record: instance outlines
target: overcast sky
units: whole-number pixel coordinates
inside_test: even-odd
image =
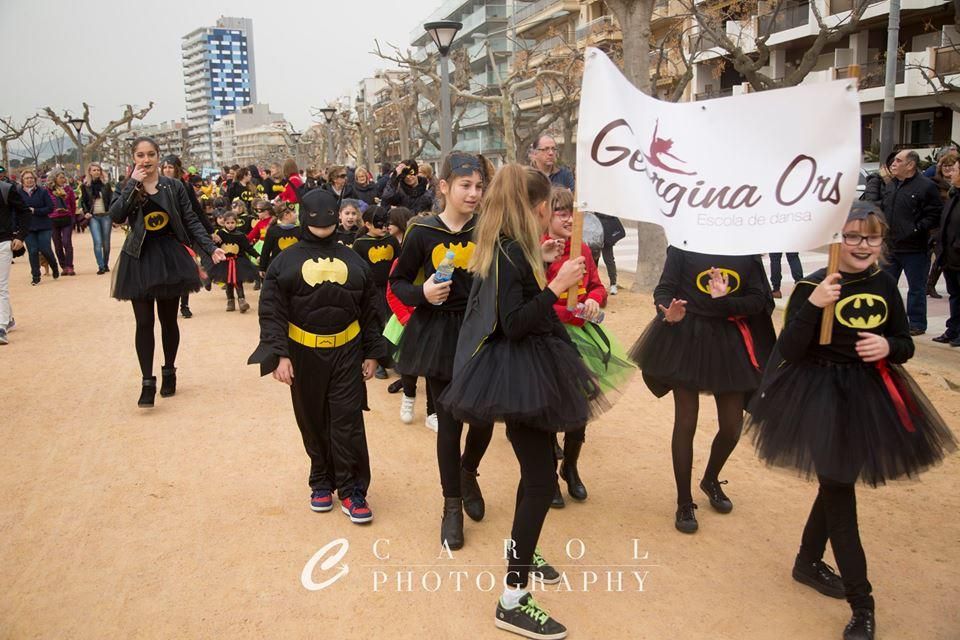
[[[0,22],[3,26],[0,53],[6,76],[0,100],[0,116],[26,117],[49,105],[60,114],[66,107],[80,113],[84,100],[91,105],[91,119],[95,129],[121,113],[123,105],[145,106],[152,100],[156,105],[144,121],[150,124],[185,117],[180,38],[197,27],[214,25],[220,15],[252,18],[258,99],[302,129],[310,123],[309,109],[348,92],[360,79],[390,65],[371,54],[374,38],[407,47],[410,33],[440,4],[440,0],[288,0],[284,2],[250,1],[167,0],[162,2],[0,0]]]

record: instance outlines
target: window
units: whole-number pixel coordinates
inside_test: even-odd
[[[934,116],[933,112],[923,112],[919,113],[904,114],[903,119],[903,138],[906,143],[914,145],[932,145],[934,141],[933,131],[934,121]]]

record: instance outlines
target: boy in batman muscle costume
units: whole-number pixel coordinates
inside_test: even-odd
[[[362,412],[366,407],[365,381],[373,375],[377,359],[387,356],[375,300],[377,292],[369,267],[354,251],[336,241],[337,199],[325,191],[315,190],[303,195],[300,206],[301,240],[278,255],[269,265],[261,292],[259,310],[261,333],[259,346],[247,362],[260,364],[262,376],[272,372],[274,378],[290,385],[294,411],[311,464],[309,482],[312,491],[311,508],[315,511],[330,511],[333,507],[332,491],[338,492],[342,510],[355,524],[372,521],[372,513],[366,502],[370,471]]]

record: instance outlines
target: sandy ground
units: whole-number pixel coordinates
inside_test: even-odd
[[[487,499],[487,519],[466,526],[467,546],[450,558],[439,555],[440,493],[432,433],[423,427],[422,393],[415,425],[405,426],[398,419],[399,396],[389,396],[384,381],[371,381],[367,431],[374,473],[370,501],[377,519],[368,527],[353,525],[339,511],[319,515],[308,510],[307,465],[286,388],[244,364],[258,337],[256,314],[225,313],[223,292],[201,293],[193,298],[194,319],[183,321],[178,394],[147,411],[136,409],[139,383],[130,306],[108,299],[108,276],[96,276],[89,234],[76,236],[78,276],[31,287],[25,258],[14,264],[10,290],[19,326],[0,353],[4,371],[0,392],[4,417],[0,431],[0,638],[305,638],[510,637],[492,623],[498,589],[489,584],[503,574],[502,539],[508,537],[519,467],[500,428],[481,467],[480,481]],[[765,469],[744,440],[723,473],[736,509],[724,517],[698,494],[700,533],[686,537],[673,529],[674,491],[669,452],[673,402],[654,399],[637,377],[619,404],[590,429],[581,468],[591,499],[550,512],[540,546],[570,581],[537,597],[577,638],[790,639],[839,638],[850,613],[846,605],[793,582],[789,571],[816,487],[786,473]],[[860,491],[860,524],[878,605],[879,639],[960,639],[960,492],[960,455],[916,481]],[[960,430],[960,352],[921,347],[909,367],[956,432]],[[625,343],[633,342],[650,316],[649,294],[623,293],[611,301],[606,322]],[[333,580],[324,590],[307,590],[300,576],[306,564],[323,546],[342,537],[350,549],[309,574],[314,584]],[[695,483],[700,477],[716,425],[712,403],[705,401],[696,446]]]

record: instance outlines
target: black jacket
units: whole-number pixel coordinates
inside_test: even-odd
[[[886,184],[879,173],[875,172],[868,175],[865,181],[865,185],[864,192],[860,195],[860,200],[872,202],[879,204],[883,201]]]
[[[418,184],[411,188],[397,178],[396,174],[392,174],[389,181],[383,191],[381,205],[388,209],[393,206],[406,207],[416,214],[425,211],[431,211],[433,204],[433,195],[428,188],[428,181],[423,176],[418,176]]]
[[[81,183],[80,192],[80,208],[84,214],[93,214],[93,209],[94,199],[91,191],[91,187],[85,183]],[[105,208],[108,213],[113,200],[113,190],[110,184],[106,182],[101,182],[102,185],[100,195],[103,201]]]
[[[883,200],[882,207],[890,229],[887,241],[892,252],[927,252],[930,233],[939,224],[943,205],[938,189],[933,181],[918,173],[903,181],[895,180],[888,184]]]
[[[30,212],[24,203],[16,185],[8,182],[0,183],[0,242],[9,241],[15,239],[23,240],[28,230],[30,221]]]
[[[157,186],[161,205],[170,216],[171,225],[176,238],[185,245],[189,245],[195,240],[203,250],[211,255],[216,249],[214,243],[194,212],[184,186],[180,180],[160,176]],[[141,207],[135,203],[134,192],[138,182],[128,179],[121,193],[114,201],[110,208],[110,214],[113,221],[118,224],[126,223],[131,226],[124,243],[122,251],[135,258],[139,257],[145,235],[144,218]]]
[[[344,197],[360,200],[370,205],[376,204],[375,198],[379,197],[377,186],[372,182],[368,182],[365,186],[361,186],[355,182],[347,187],[347,191]]]
[[[944,268],[953,271],[960,271],[960,205],[960,191],[949,199],[944,207],[938,238],[938,264]]]
[[[337,242],[332,235],[323,239],[317,238],[304,227],[300,241],[283,251],[270,263],[261,292],[259,306],[260,342],[247,364],[260,364],[261,376],[276,370],[280,357],[289,357],[289,323],[312,333],[327,335],[343,331],[354,321],[359,321],[361,348],[364,360],[385,358],[387,352],[376,307],[376,291],[368,265],[353,251]]]

